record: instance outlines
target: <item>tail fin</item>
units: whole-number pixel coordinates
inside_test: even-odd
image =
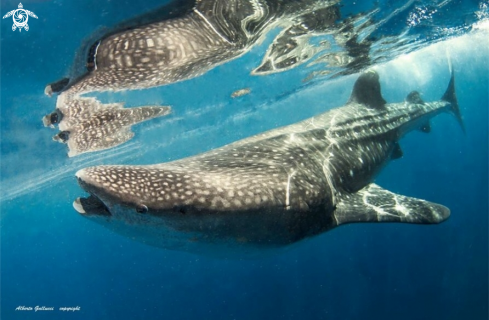
[[[444,94],[441,99],[451,104],[451,111],[455,116],[461,127],[464,133],[466,132],[461,113],[459,108],[458,101],[456,96],[455,87],[454,72],[452,69],[450,81],[447,88],[445,93]]]

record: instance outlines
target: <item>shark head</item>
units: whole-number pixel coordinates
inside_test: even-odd
[[[124,170],[110,169],[106,171],[101,166],[95,169],[89,168],[80,170],[76,174],[79,184],[84,190],[91,195],[87,198],[79,198],[75,200],[74,205],[75,209],[80,213],[88,217],[93,216],[102,216],[117,219],[118,213],[123,210],[128,211],[133,211],[135,215],[146,213],[150,210],[145,203],[151,199],[144,193],[140,193],[133,188],[130,181],[131,177],[125,175]]]
[[[190,169],[164,165],[154,166],[100,166],[83,169],[76,173],[79,184],[90,196],[75,199],[73,206],[82,216],[100,224],[118,233],[147,244],[166,248],[217,255],[249,254],[280,248],[332,226],[331,216],[324,215],[325,203],[318,203],[316,209],[303,204],[297,202],[292,191],[289,205],[286,193],[288,185],[284,185],[280,196],[274,195],[269,188],[276,179],[274,174],[260,178],[253,177],[249,179],[250,185],[245,181],[236,181],[241,185],[241,189],[224,174],[219,173],[206,175]],[[276,178],[287,181],[287,175]],[[321,188],[316,188],[319,196]],[[308,225],[318,225],[310,229]],[[299,214],[308,210],[308,214]],[[294,185],[294,192],[298,191]]]
[[[76,199],[73,204],[74,208],[84,217],[96,222],[113,231],[146,244],[171,249],[187,251],[194,251],[203,250],[202,245],[197,249],[192,249],[201,235],[193,231],[198,228],[189,225],[195,215],[189,213],[187,208],[179,207],[168,201],[168,206],[160,206],[157,201],[165,198],[154,197],[156,189],[151,185],[152,177],[148,177],[148,171],[143,169],[139,171],[130,167],[106,166],[81,169],[76,174],[80,186],[89,193],[89,197],[81,197]],[[182,224],[182,219],[187,219],[187,225]]]

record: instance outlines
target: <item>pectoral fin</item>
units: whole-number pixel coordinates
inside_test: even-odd
[[[334,215],[338,225],[356,222],[397,222],[423,224],[430,224],[439,223],[445,220],[449,217],[450,213],[449,209],[441,205],[423,200],[409,197],[393,193],[382,188],[375,184],[371,184],[353,194],[346,197],[338,203]]]

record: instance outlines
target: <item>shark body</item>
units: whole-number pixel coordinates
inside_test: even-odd
[[[90,193],[89,197],[76,199],[73,206],[83,216],[96,221],[117,232],[147,244],[165,248],[207,254],[228,256],[237,253],[250,253],[283,247],[347,223],[358,222],[399,222],[425,224],[438,223],[449,217],[449,209],[441,205],[392,193],[372,183],[375,177],[390,160],[403,156],[398,141],[409,131],[417,129],[428,131],[430,118],[444,112],[454,113],[461,123],[455,91],[453,74],[443,99],[433,102],[424,102],[417,92],[411,92],[405,102],[389,104],[382,98],[378,74],[372,71],[361,75],[355,83],[350,100],[343,106],[295,124],[266,132],[199,155],[171,162],[146,166],[99,166],[82,169],[76,175],[82,188]]]
[[[254,0],[207,0],[205,1],[189,1],[185,6],[193,4],[189,9],[176,16],[138,25],[134,22],[106,34],[80,49],[86,69],[85,73],[81,75],[73,74],[69,77],[50,84],[44,89],[47,95],[62,91],[74,95],[95,91],[113,91],[133,89],[141,89],[164,85],[196,77],[221,64],[238,57],[246,52],[263,37],[266,31],[281,24],[288,25],[303,24],[302,17],[308,16],[321,10],[321,28],[333,33],[335,20],[339,18],[338,0],[327,1],[311,0],[298,1]],[[76,66],[83,63],[75,61]]]

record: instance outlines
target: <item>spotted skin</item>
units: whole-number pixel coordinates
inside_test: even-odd
[[[95,98],[91,97],[75,97],[64,95],[60,97],[60,101],[58,109],[63,115],[62,120],[58,123],[58,127],[61,131],[68,130],[84,122],[86,122],[96,114],[102,112],[110,112],[109,110],[123,109],[123,104],[119,103],[103,104]]]
[[[227,59],[235,51],[232,46],[217,35],[206,24],[198,23],[199,15],[194,14],[178,20],[162,22],[111,36],[101,41],[96,53],[95,69],[70,88],[70,92],[82,93],[96,91],[135,89],[146,88],[171,83],[183,78],[189,78],[198,76],[207,70],[213,60],[221,61]]]
[[[131,139],[135,134],[130,131],[130,127],[135,124],[154,118],[164,116],[170,113],[171,107],[163,107],[151,106],[124,109],[120,104],[114,104],[110,106],[92,110],[90,113],[81,113],[81,116],[77,118],[73,117],[70,119],[77,119],[76,123],[69,122],[70,126],[63,132],[69,132],[69,138],[65,141],[60,141],[68,144],[69,150],[68,156],[72,157],[83,153],[101,150],[117,146]],[[70,111],[76,110],[72,108]]]
[[[261,0],[198,0],[191,10],[184,15],[143,25],[129,27],[102,37],[94,41],[88,50],[86,61],[87,73],[71,80],[69,85],[64,89],[71,94],[79,95],[87,92],[115,90],[140,89],[164,85],[196,77],[221,64],[238,57],[247,51],[262,38],[267,31],[281,24],[290,24],[296,17],[309,16],[321,9],[337,13],[336,4],[340,1],[306,0],[298,2],[294,0],[279,1]],[[49,85],[45,92],[52,93],[53,89]],[[331,21],[323,23],[330,25]]]
[[[267,20],[263,16],[269,10],[266,1],[219,1],[203,2],[198,1],[193,10],[184,16],[154,23],[111,35],[96,43],[93,53],[93,70],[69,89],[71,93],[81,93],[95,91],[138,89],[163,85],[198,76],[216,66],[240,55],[246,51],[253,35],[259,30],[252,30],[254,34],[249,34],[246,23],[241,27],[240,21],[249,18],[251,23],[254,17],[260,19],[259,24],[266,24]],[[240,10],[236,7],[240,3]]]
[[[82,169],[77,174],[79,184],[92,195],[83,201],[105,208],[105,216],[93,211],[78,198],[73,205],[84,216],[99,222],[117,232],[148,244],[170,249],[228,256],[237,252],[247,253],[285,246],[349,222],[383,221],[417,223],[438,223],[449,217],[449,210],[441,205],[392,193],[371,183],[376,175],[389,161],[398,148],[398,140],[411,130],[418,129],[431,118],[443,112],[455,112],[456,99],[449,98],[445,101],[414,103],[410,101],[387,105],[380,95],[380,87],[377,73],[369,72],[360,77],[348,103],[344,106],[292,125],[263,133],[199,155],[167,163],[147,166],[99,166]]]

